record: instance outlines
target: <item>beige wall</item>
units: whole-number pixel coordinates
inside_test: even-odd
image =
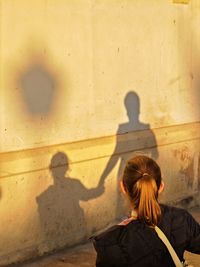
[[[121,213],[121,201],[118,196],[118,181],[125,160],[139,151],[155,158],[161,166],[166,186],[166,190],[162,198],[163,202],[175,202],[186,199],[195,199],[199,189],[199,167],[200,111],[199,107],[200,93],[199,86],[200,48],[200,3],[194,0],[187,5],[175,4],[171,1],[144,0],[136,1],[43,0],[28,1],[18,0],[1,0],[0,11],[1,34],[0,51],[0,115],[1,120],[0,187],[1,191],[0,208],[1,219],[0,234],[0,265],[33,257],[67,245],[78,243],[115,220]],[[105,186],[98,185],[101,178]]]

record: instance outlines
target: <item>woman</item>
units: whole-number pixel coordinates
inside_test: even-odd
[[[181,261],[184,261],[183,255],[185,250],[195,253],[200,254],[200,226],[188,212],[182,209],[159,204],[158,199],[158,195],[164,190],[164,184],[162,181],[160,168],[154,160],[145,156],[137,156],[127,162],[124,172],[121,184],[123,192],[125,193],[130,201],[132,212],[130,218],[117,225],[112,227],[105,232],[94,238],[94,246],[97,252],[96,267],[134,267],[132,266],[142,267],[146,266],[151,267],[167,267],[175,267],[174,263],[165,245],[158,236],[154,228],[157,225],[166,235]]]

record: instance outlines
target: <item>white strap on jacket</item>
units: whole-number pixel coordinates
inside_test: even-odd
[[[159,227],[155,226],[155,231],[156,231],[159,238],[160,238],[167,248],[173,260],[176,267],[182,267],[184,266],[178,257],[175,251],[169,241],[165,235]]]

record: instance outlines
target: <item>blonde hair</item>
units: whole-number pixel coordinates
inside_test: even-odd
[[[161,216],[161,211],[160,206],[158,202],[158,191],[161,184],[161,173],[160,168],[154,160],[148,157],[144,156],[136,156],[127,162],[124,172],[123,179],[123,184],[126,191],[128,195],[133,207],[137,212],[137,216],[139,220],[153,226],[158,224]]]

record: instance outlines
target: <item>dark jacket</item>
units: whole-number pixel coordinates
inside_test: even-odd
[[[175,266],[168,251],[163,243],[158,237],[154,229],[141,222],[138,220],[134,220],[125,225],[117,225],[112,227],[103,233],[95,237],[93,243],[97,253],[96,267],[100,267],[167,267],[173,267]],[[185,250],[189,251],[193,253],[200,254],[200,226],[186,210],[181,209],[164,205],[161,205],[162,213],[161,223],[158,225],[165,234],[174,248],[181,261],[183,261],[183,254]]]

